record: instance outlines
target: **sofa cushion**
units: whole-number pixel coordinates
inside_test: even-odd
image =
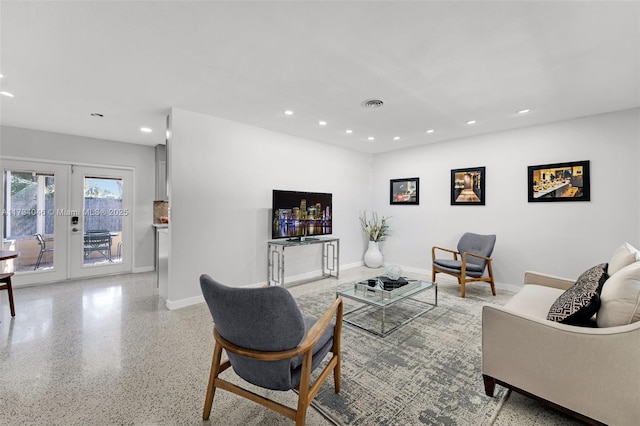
[[[636,262],[621,269],[604,283],[600,297],[601,301],[601,305],[598,311],[596,319],[598,327],[609,327],[629,324],[640,320],[640,262]]]
[[[539,285],[527,284],[507,302],[504,307],[520,314],[530,315],[537,318],[546,319],[548,313],[550,308],[556,300],[565,290]]]
[[[632,246],[627,242],[623,244],[615,250],[610,260],[607,272],[610,277],[620,270],[627,266],[640,260],[640,252],[636,248]]]
[[[608,265],[603,263],[590,268],[581,274],[575,284],[564,292],[552,305],[547,315],[548,320],[575,325],[592,325],[589,320],[598,310],[600,303],[599,294],[604,283],[607,278],[606,269]]]

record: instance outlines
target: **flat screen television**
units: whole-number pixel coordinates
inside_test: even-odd
[[[297,240],[309,237],[327,235],[332,234],[332,193],[326,193],[280,190],[273,190],[272,199],[272,239],[286,238]]]

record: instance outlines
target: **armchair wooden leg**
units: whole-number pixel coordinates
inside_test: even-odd
[[[304,356],[303,364],[302,364],[299,388],[298,401],[295,419],[296,426],[304,426],[306,418],[306,410],[310,404],[309,397],[312,356],[311,351],[308,351]]]
[[[460,280],[459,278],[459,282],[461,286],[461,297],[464,298],[465,298],[466,288],[466,282],[464,280]]]
[[[303,406],[299,406],[296,412],[296,416],[295,423],[296,426],[304,426],[306,421],[306,415],[307,405],[301,405]]]
[[[331,351],[336,358],[337,363],[333,370],[334,380],[334,387],[335,393],[339,393],[341,389],[341,335],[343,316],[343,303],[341,302],[337,308],[336,317],[336,322],[334,326],[334,332],[333,345]]]
[[[218,376],[220,367],[221,356],[222,352],[222,347],[216,343],[212,359],[212,363],[211,367],[210,374],[204,408],[203,413],[203,419],[208,420],[210,416],[211,409],[214,396],[215,392],[215,388],[214,384],[215,380]]]
[[[496,294],[496,292],[495,285],[493,275],[491,262],[489,261],[487,264],[488,273],[490,280],[490,284],[493,296],[497,295]]]
[[[335,393],[339,393],[341,388],[341,358],[339,352],[337,355],[336,353],[337,359],[337,363],[333,371],[334,381],[334,387]]]

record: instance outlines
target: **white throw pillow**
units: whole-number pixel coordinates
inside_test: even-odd
[[[601,304],[596,317],[598,327],[609,327],[629,324],[640,320],[640,262],[635,262],[618,271],[615,275],[610,277],[604,284],[600,296]]]
[[[639,260],[640,260],[640,251],[639,251],[628,243],[625,243],[615,250],[609,262],[607,272],[610,277],[623,268]]]

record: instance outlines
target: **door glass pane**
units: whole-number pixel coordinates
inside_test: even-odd
[[[19,250],[20,256],[12,261],[15,272],[53,269],[54,259],[55,177],[51,174],[44,174],[32,172],[10,171],[5,171],[3,175],[4,194],[3,209],[4,232],[2,250]]]
[[[123,209],[122,179],[85,176],[84,181],[84,265],[102,265],[122,262],[122,228],[123,216],[127,214]]]

